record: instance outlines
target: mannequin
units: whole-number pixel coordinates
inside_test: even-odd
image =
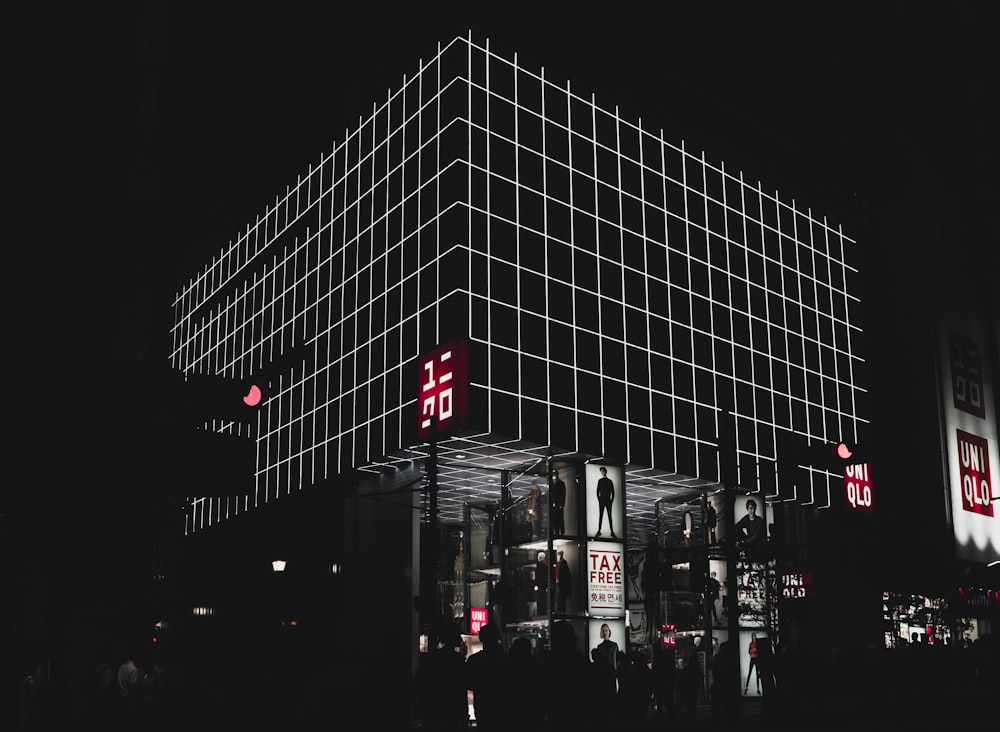
[[[555,611],[558,613],[565,613],[568,599],[572,592],[572,580],[568,563],[565,559],[563,550],[557,551],[557,561],[555,567],[555,590],[556,606]]]
[[[546,615],[548,611],[547,596],[549,580],[549,567],[546,554],[543,550],[537,553],[537,559],[534,574],[534,583],[533,587],[536,601],[536,608],[535,613],[538,615]]]
[[[539,537],[539,530],[540,512],[542,493],[537,480],[532,480],[532,485],[528,495],[527,504],[526,520],[529,540],[533,540]]]

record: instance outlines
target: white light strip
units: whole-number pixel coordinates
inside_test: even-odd
[[[549,365],[551,357],[550,328],[545,328],[545,341],[544,356],[546,360],[545,387],[546,402],[545,406],[547,421],[546,440],[548,444],[552,444],[559,438],[552,433],[553,416],[551,398],[551,381],[552,369]],[[543,122],[542,127],[541,149],[542,163],[543,226],[548,232],[549,211],[548,196],[547,133],[546,126]],[[544,314],[546,321],[550,321],[549,296],[549,279],[548,258],[546,255],[543,270],[543,277],[545,281],[544,302]],[[543,121],[546,120],[544,66],[540,74],[542,82],[541,109]],[[543,238],[543,246],[547,246],[547,241]]]
[[[520,182],[520,152],[519,129],[520,116],[517,111],[520,107],[518,97],[518,87],[520,75],[517,60],[517,54],[514,53],[514,105],[515,109],[514,122],[514,178],[515,204],[515,220],[518,224],[521,220],[520,205],[521,201]],[[515,281],[515,300],[519,311],[521,301],[520,276],[516,276]],[[523,410],[518,409],[518,435],[519,439],[525,432],[523,422]],[[516,376],[518,389],[517,393],[522,394],[522,372],[519,361]],[[520,250],[520,238],[521,226],[515,226],[516,250],[519,256]],[[518,325],[517,331],[518,357],[523,351],[521,344],[521,329]],[[519,268],[520,262],[516,260],[515,265]]]
[[[621,126],[618,106],[616,104],[614,117],[616,145],[615,156],[617,181],[616,188],[618,212],[618,253],[620,282],[621,302],[622,329],[624,344],[624,394],[625,414],[630,416],[629,402],[630,398],[629,379],[629,363],[628,330],[625,266],[624,210],[622,204],[623,197],[622,184]],[[630,443],[632,430],[625,429],[625,461],[630,463]],[[603,279],[599,274],[599,282]]]
[[[572,347],[573,353],[573,384],[574,404],[570,405],[573,409],[574,421],[574,451],[579,451],[580,420],[579,399],[579,372],[577,368],[579,361],[579,355],[577,349],[578,340],[574,334]],[[575,218],[572,214],[575,210],[572,178],[569,186],[570,225],[570,246],[574,249],[576,244],[575,227]],[[567,79],[566,85],[567,99],[567,132],[572,126],[572,112],[570,83]],[[571,325],[575,331],[578,320],[576,309],[576,299],[574,296],[571,301]],[[573,157],[572,134],[568,134],[568,157],[570,169],[573,170]],[[576,283],[575,261],[571,260],[570,264],[571,272],[571,283]]]
[[[645,350],[647,380],[650,386],[647,390],[647,404],[649,412],[649,424],[651,428],[654,424],[654,402],[652,385],[654,381],[651,342],[651,318],[645,318],[645,342],[648,346]],[[646,214],[644,210],[642,219],[643,262],[643,272],[644,300],[648,311],[650,304],[648,248],[648,235],[646,223]],[[640,182],[640,191],[642,200],[646,201],[645,176],[645,165],[642,140],[644,134],[640,118],[638,125],[640,139],[639,150]],[[655,455],[654,430],[649,428],[646,432],[649,442],[649,456]],[[631,450],[629,456],[629,462],[632,462]]]

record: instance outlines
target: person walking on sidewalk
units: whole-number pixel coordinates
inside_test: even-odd
[[[691,725],[695,727],[697,720],[697,705],[703,680],[703,674],[698,662],[697,655],[695,649],[689,649],[685,655],[684,664],[678,680],[678,694],[680,703]]]

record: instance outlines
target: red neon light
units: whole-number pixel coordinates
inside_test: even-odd
[[[260,404],[262,397],[262,392],[259,386],[255,384],[251,385],[247,394],[243,397],[243,401],[247,406],[254,407]]]

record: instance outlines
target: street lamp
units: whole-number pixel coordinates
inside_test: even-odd
[[[286,565],[286,560],[278,559],[272,560],[272,570],[277,573],[285,571]]]

